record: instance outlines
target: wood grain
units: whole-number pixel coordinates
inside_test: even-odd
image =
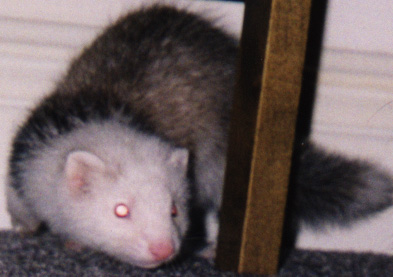
[[[311,0],[260,0],[262,1],[246,1],[245,16],[240,49],[239,74],[234,100],[226,176],[220,222],[220,231],[216,263],[220,268],[245,273],[273,274],[277,272],[287,194],[287,189],[291,165],[292,150],[301,85]]]

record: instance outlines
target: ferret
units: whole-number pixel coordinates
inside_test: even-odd
[[[139,267],[152,268],[169,262],[179,255],[193,219],[189,211],[196,207],[203,212],[206,224],[206,247],[199,254],[212,259],[217,239],[218,221],[226,161],[227,137],[234,84],[238,41],[206,20],[189,12],[171,7],[156,5],[126,15],[110,26],[75,59],[54,90],[35,107],[15,135],[10,156],[7,186],[7,205],[14,228],[22,232],[35,232],[43,222],[50,230],[66,239],[102,252]],[[385,173],[363,163],[348,161],[341,157],[330,157],[308,143],[303,152],[296,190],[295,219],[312,225],[328,222],[342,223],[363,218],[383,210],[391,205],[392,181]]]

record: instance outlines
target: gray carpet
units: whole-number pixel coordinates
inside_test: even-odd
[[[114,260],[102,254],[86,250],[79,253],[64,249],[62,242],[56,237],[47,233],[39,236],[31,236],[22,238],[13,232],[1,231],[0,236],[0,276],[180,276],[253,276],[251,275],[238,275],[233,273],[218,271],[203,259],[191,258],[153,270],[143,270]],[[328,253],[308,251],[293,251],[280,271],[280,276],[393,276],[393,258],[381,255],[341,253]]]

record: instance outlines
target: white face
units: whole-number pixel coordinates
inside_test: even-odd
[[[109,164],[94,154],[84,151],[78,151],[71,153],[68,157],[65,171],[66,179],[66,188],[72,202],[72,210],[63,215],[68,223],[62,230],[72,239],[98,250],[109,254],[123,261],[142,267],[148,268],[155,267],[174,258],[179,252],[182,240],[188,227],[187,202],[188,189],[186,179],[188,152],[184,150],[172,150],[168,154],[158,155],[153,158],[141,156],[122,160],[118,163]]]

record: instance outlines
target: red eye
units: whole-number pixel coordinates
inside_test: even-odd
[[[120,203],[115,206],[114,212],[117,217],[122,218],[129,216],[130,211],[128,206],[126,204]]]
[[[176,205],[174,204],[173,203],[171,211],[171,215],[172,217],[176,217],[178,215],[178,211]]]

